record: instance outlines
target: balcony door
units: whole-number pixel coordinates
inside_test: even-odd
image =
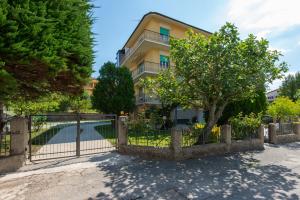
[[[161,69],[165,69],[169,67],[170,62],[169,57],[164,55],[160,55],[160,67]]]

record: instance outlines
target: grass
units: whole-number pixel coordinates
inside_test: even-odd
[[[113,145],[115,146],[117,141],[117,134],[115,128],[112,124],[108,124],[106,125],[99,125],[94,127],[97,132],[106,139]]]
[[[171,130],[152,130],[154,131],[144,132],[137,132],[129,131],[128,136],[128,144],[131,145],[144,146],[165,147],[169,147],[171,142]],[[116,142],[117,134],[114,128],[110,125],[100,125],[95,127],[95,130],[112,144],[116,146]],[[182,147],[193,146],[196,142],[198,138],[198,134],[190,133],[183,133],[182,138]],[[210,142],[208,143],[218,143],[218,140],[214,138],[210,138]]]
[[[132,145],[147,146],[164,147],[168,147],[170,146],[171,138],[171,131],[169,130],[155,130],[153,131],[141,133],[131,132],[129,130],[128,137],[128,144]]]

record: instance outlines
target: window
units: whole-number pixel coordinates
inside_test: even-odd
[[[170,30],[162,27],[160,27],[160,31],[161,39],[164,41],[169,41]]]
[[[168,56],[160,55],[160,67],[163,68],[168,68],[169,66],[169,57]]]
[[[139,74],[145,71],[144,66],[144,62],[143,62],[139,64],[137,68],[138,70],[138,74]]]

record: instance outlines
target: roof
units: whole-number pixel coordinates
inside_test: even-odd
[[[150,16],[151,15],[157,15],[171,20],[182,24],[198,30],[202,32],[204,32],[208,34],[213,34],[210,32],[205,30],[194,26],[181,21],[170,17],[160,13],[156,12],[149,12],[145,14],[142,18],[139,23],[131,34],[130,36],[124,45],[122,49],[125,47],[135,32],[142,23],[146,17]]]

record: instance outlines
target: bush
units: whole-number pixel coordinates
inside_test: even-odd
[[[276,120],[278,120],[282,122],[296,118],[300,113],[300,103],[296,102],[294,102],[287,97],[278,97],[275,101],[270,104],[267,111],[269,115],[270,115]]]
[[[229,121],[232,127],[232,138],[235,139],[240,140],[238,139],[254,138],[258,136],[258,129],[262,122],[262,120],[261,122],[262,115],[261,113],[257,114],[251,113],[248,115],[243,115],[243,113],[239,113],[238,115],[229,119]]]

